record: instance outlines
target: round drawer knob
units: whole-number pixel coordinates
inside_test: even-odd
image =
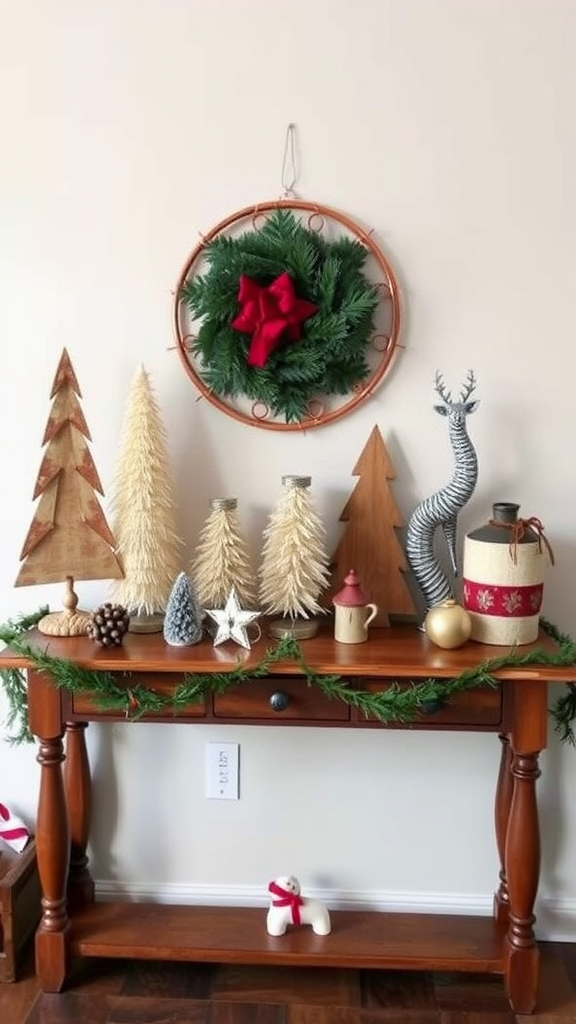
[[[269,699],[270,706],[274,711],[279,712],[285,711],[289,707],[290,701],[289,695],[281,691],[279,691],[272,694]]]
[[[424,714],[430,715],[435,714],[444,708],[445,704],[445,700],[441,697],[437,697],[437,698],[426,701],[421,704],[421,709]]]

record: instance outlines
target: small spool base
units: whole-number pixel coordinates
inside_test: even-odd
[[[143,634],[162,632],[164,623],[164,613],[147,615],[131,615],[128,632]]]
[[[272,621],[267,625],[266,630],[269,636],[278,639],[292,638],[298,640],[308,639],[314,637],[319,632],[319,621],[316,619],[297,619],[281,618]]]

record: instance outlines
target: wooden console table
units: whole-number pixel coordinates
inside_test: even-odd
[[[502,975],[515,1013],[532,1013],[537,999],[538,951],[533,929],[539,870],[539,835],[536,790],[539,752],[547,745],[547,681],[570,681],[575,670],[533,666],[500,671],[498,687],[470,689],[404,728],[496,732],[502,744],[495,803],[495,832],[501,867],[493,917],[344,911],[333,914],[333,932],[327,937],[316,936],[308,929],[296,929],[277,939],[266,935],[264,910],[96,902],[86,854],[91,819],[91,782],[84,732],[89,721],[114,721],[119,716],[97,710],[87,695],[72,695],[60,690],[22,658],[6,650],[0,653],[0,666],[28,668],[29,727],[38,739],[41,776],[36,833],[37,855],[42,891],[42,919],[36,935],[36,965],[43,990],[59,992],[65,983],[71,956],[132,958],[260,964],[489,972]],[[488,657],[502,655],[502,649],[471,643],[456,651],[442,651],[413,626],[374,630],[366,645],[337,645],[329,631],[301,644],[306,663],[319,674],[339,674],[355,688],[385,688],[393,681],[451,678]],[[192,723],[267,724],[349,728],[386,728],[304,682],[293,661],[275,663],[270,677],[256,679],[184,709],[176,721]],[[248,653],[232,644],[214,650],[209,640],[188,648],[166,647],[161,635],[129,635],[121,649],[101,650],[86,638],[49,639],[32,632],[31,642],[83,667],[114,671],[117,682],[127,687],[140,683],[166,695],[188,673],[222,672],[243,657],[246,668],[261,661],[267,642],[263,640]],[[174,722],[174,716],[165,712],[146,720]]]

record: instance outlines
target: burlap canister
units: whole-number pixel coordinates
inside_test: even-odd
[[[545,561],[545,548],[550,551],[548,543],[543,544],[542,527],[537,519],[522,520],[518,518],[519,505],[511,503],[498,503],[493,506],[493,517],[487,524],[465,536],[463,564],[463,605],[472,617],[471,639],[488,644],[511,646],[530,643],[537,640],[543,593]]]

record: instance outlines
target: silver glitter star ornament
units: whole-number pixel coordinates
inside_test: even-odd
[[[261,612],[243,610],[240,605],[234,588],[232,588],[223,609],[206,609],[206,614],[210,616],[217,625],[217,630],[212,646],[218,646],[228,640],[232,640],[246,649],[250,649],[251,644],[247,634],[247,626],[252,623],[260,616]]]

